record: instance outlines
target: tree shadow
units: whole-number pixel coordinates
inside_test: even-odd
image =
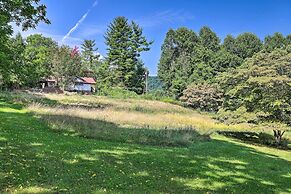
[[[218,131],[217,133],[222,135],[240,140],[244,142],[249,143],[260,145],[262,145],[275,148],[289,150],[287,149],[291,149],[288,145],[290,142],[286,139],[283,138],[281,144],[278,145],[275,140],[275,137],[267,133],[263,132],[259,132],[241,131]]]
[[[165,146],[188,146],[194,142],[211,140],[208,134],[201,134],[196,130],[191,128],[175,129],[152,129],[147,126],[144,128],[131,128],[123,127],[114,123],[103,120],[86,118],[67,115],[48,114],[44,114],[40,115],[41,119],[51,126],[54,130],[64,134],[74,136],[78,136],[95,139],[115,142],[126,143],[133,143],[150,145]]]
[[[54,132],[45,124],[28,113],[8,112],[0,112],[0,192],[12,191],[16,188],[21,191],[20,185],[23,188],[40,188],[40,193],[46,192],[51,193],[55,192],[62,193],[92,193],[96,192],[123,193],[204,193],[208,192],[219,193],[290,193],[291,169],[291,162],[274,155],[267,154],[231,141],[215,140],[197,143],[188,148],[158,147],[124,143],[115,143],[77,137]],[[288,153],[287,151],[279,151]]]

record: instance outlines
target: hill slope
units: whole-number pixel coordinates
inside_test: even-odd
[[[25,108],[19,105],[8,103],[2,100],[0,104],[0,193],[50,193],[55,192],[66,193],[98,193],[102,192],[119,193],[179,193],[183,192],[194,193],[203,193],[207,192],[224,193],[290,193],[291,166],[290,168],[291,156],[290,152],[241,143],[216,135],[212,136],[212,140],[198,142],[186,148],[160,147],[124,143],[108,142],[86,138],[70,133],[53,129],[44,122],[34,116]]]

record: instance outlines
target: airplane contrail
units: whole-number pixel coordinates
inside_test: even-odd
[[[79,27],[79,25],[83,23],[83,22],[86,18],[92,9],[98,5],[98,0],[95,0],[95,1],[91,7],[80,19],[75,25],[74,27],[70,29],[68,33],[63,37],[62,42],[64,42],[71,34],[72,33]]]

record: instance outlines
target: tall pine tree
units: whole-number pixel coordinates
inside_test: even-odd
[[[84,40],[84,41],[81,47],[82,49],[82,54],[81,54],[83,66],[84,71],[95,71],[99,63],[99,59],[100,55],[98,53],[97,55],[98,48],[96,48],[96,45],[95,40]]]
[[[103,71],[108,71],[111,73],[100,72],[101,75],[108,75],[111,77],[105,79],[112,86],[116,86],[138,92],[142,90],[136,88],[136,77],[139,77],[139,73],[144,71],[140,71],[140,65],[144,63],[140,63],[140,54],[144,51],[148,51],[150,46],[152,42],[148,42],[143,34],[142,28],[139,27],[136,23],[132,22],[131,23],[124,17],[116,17],[113,21],[109,26],[105,36],[106,43],[108,52],[105,64],[100,67]]]

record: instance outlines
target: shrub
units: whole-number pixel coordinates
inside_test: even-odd
[[[183,94],[181,98],[180,96],[180,100],[184,101],[186,104],[188,106],[199,109],[205,111],[218,111],[218,110],[222,104],[222,98],[223,94],[215,87],[211,85],[207,84],[191,84],[191,85],[187,87],[187,89],[183,91]]]

